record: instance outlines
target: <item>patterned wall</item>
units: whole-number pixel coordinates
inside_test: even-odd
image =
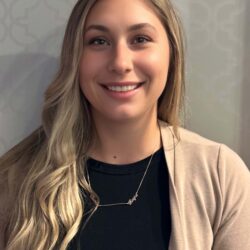
[[[250,30],[250,18],[247,14],[250,10],[250,0],[174,0],[179,9],[185,26],[187,45],[187,95],[186,126],[191,129],[205,136],[228,145],[239,153],[250,167],[250,155],[247,148],[250,137],[249,127],[250,121],[250,114],[249,110],[250,104],[250,81],[248,76],[250,65]],[[39,125],[43,92],[51,80],[57,68],[59,53],[66,22],[72,7],[76,0],[0,0],[0,155],[27,135]]]

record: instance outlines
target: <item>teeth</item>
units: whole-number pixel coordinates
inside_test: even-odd
[[[107,86],[108,89],[113,91],[120,92],[124,92],[133,90],[137,88],[137,85],[130,85],[128,86]]]

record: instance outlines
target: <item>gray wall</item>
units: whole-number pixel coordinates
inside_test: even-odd
[[[193,0],[174,0],[180,11],[185,26],[187,43],[187,94],[186,127],[206,137],[226,144],[235,150],[250,167],[250,157],[248,146],[250,139],[249,125],[250,121],[250,81],[248,76],[250,69],[250,16],[246,14],[250,11],[250,0],[211,0],[207,1]],[[0,0],[0,155],[27,135],[40,124],[41,107],[44,90],[51,80],[57,68],[61,44],[66,22],[75,0]]]

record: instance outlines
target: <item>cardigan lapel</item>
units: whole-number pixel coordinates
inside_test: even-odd
[[[169,175],[169,191],[170,199],[171,217],[172,225],[170,241],[169,250],[186,250],[185,243],[185,239],[183,231],[182,220],[181,210],[175,183],[175,177],[177,173],[175,172],[176,168],[175,167],[177,154],[179,143],[173,132],[173,128],[163,121],[159,121],[159,125],[161,134],[161,138],[164,150],[165,157],[167,164]]]

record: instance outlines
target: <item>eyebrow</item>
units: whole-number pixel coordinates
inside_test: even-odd
[[[136,24],[131,26],[126,30],[129,32],[139,30],[143,28],[149,28],[154,30],[155,32],[156,30],[156,28],[155,27],[148,23],[138,23],[140,24]],[[92,29],[101,31],[105,32],[110,33],[110,29],[108,27],[101,25],[97,24],[93,24],[89,26],[88,26],[85,31],[85,33]]]

